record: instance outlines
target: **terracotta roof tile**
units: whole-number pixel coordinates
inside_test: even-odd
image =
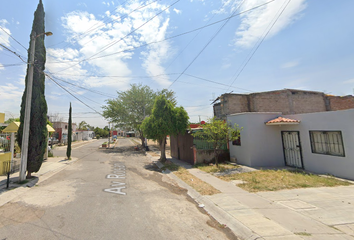
[[[281,117],[277,117],[277,118],[270,120],[267,122],[266,123],[266,124],[279,123],[300,123],[300,121],[298,120],[292,119]]]

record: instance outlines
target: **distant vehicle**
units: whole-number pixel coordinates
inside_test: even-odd
[[[52,144],[53,141],[53,144],[56,144],[60,141],[54,137],[48,139],[48,144]]]

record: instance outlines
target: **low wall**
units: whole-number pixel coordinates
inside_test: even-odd
[[[214,150],[209,150],[197,149],[197,156],[196,163],[209,163],[213,161],[214,157]],[[223,150],[219,150],[218,162],[230,161],[230,155],[228,151]]]

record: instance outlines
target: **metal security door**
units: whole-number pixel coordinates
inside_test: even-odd
[[[284,152],[285,165],[292,167],[301,168],[303,168],[302,154],[301,149],[301,145],[298,131],[282,131],[283,152]]]

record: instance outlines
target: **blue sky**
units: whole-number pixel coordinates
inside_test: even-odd
[[[317,1],[295,0],[216,0],[212,1],[200,0],[159,0],[145,1],[131,0],[91,1],[69,0],[55,1],[43,0],[46,16],[46,31],[52,31],[54,36],[46,37],[45,41],[47,52],[46,72],[55,79],[58,84],[77,97],[80,101],[70,95],[50,79],[46,79],[46,97],[49,115],[56,115],[67,121],[70,101],[73,107],[73,122],[78,123],[83,120],[92,125],[102,127],[107,125],[107,121],[93,111],[101,112],[106,99],[116,97],[116,91],[123,91],[129,88],[129,84],[140,83],[157,90],[168,88],[175,91],[178,103],[188,111],[191,121],[195,122],[212,117],[211,100],[226,92],[245,93],[267,91],[287,88],[320,91],[336,95],[352,95],[354,90],[354,29],[351,25],[354,21],[354,2],[350,0],[333,1],[327,0]],[[0,43],[27,59],[27,52],[23,47],[28,48],[34,12],[38,4],[37,0],[14,0],[3,2],[0,11]],[[0,112],[5,112],[7,117],[18,117],[24,86],[26,65],[12,53],[0,46]]]

